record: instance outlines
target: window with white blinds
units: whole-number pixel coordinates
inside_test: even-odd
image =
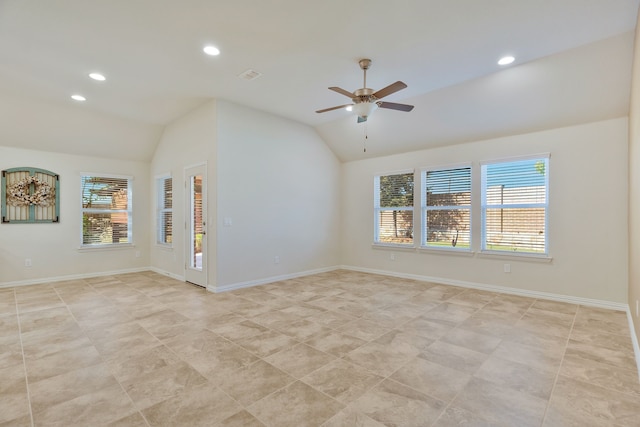
[[[413,172],[375,176],[374,181],[374,242],[384,244],[413,245],[413,220],[414,178]]]
[[[172,180],[171,176],[164,176],[157,179],[156,183],[157,187],[157,243],[163,245],[172,245],[173,240],[172,231]]]
[[[513,161],[482,164],[482,250],[503,252],[546,255],[548,251],[547,232],[548,197],[548,156]]]
[[[101,247],[111,245],[128,244],[132,243],[132,192],[132,177],[87,175],[81,175],[82,247]]]
[[[422,172],[422,221],[423,229],[421,246],[437,249],[471,250],[471,166],[464,166],[455,168],[426,170]]]

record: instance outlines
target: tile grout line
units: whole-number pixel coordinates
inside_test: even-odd
[[[34,421],[33,412],[31,400],[28,377],[27,375],[26,360],[23,343],[21,326],[20,315],[18,304],[18,300],[17,295],[14,287],[13,291],[16,308],[16,315],[18,323],[18,331],[20,342],[25,382],[29,411],[31,426],[33,427],[35,426]]]
[[[581,306],[578,305],[572,321],[566,341],[563,353],[562,354],[562,358],[558,367],[557,371],[545,409],[541,424],[541,426],[544,426],[553,396],[564,362],[569,343],[575,324]]]
[[[442,410],[438,416],[431,425],[434,426],[440,420],[450,407],[452,407],[453,403],[458,397],[459,395],[463,393],[468,383],[474,376],[474,374],[469,374],[470,377],[469,380],[461,390],[454,395],[445,406]],[[495,295],[492,299],[479,308],[470,316],[467,319],[471,317],[475,314],[479,312],[492,302],[496,298]],[[458,329],[459,327],[464,321],[457,324],[451,331]],[[443,338],[441,337],[434,341],[434,343],[439,341]],[[493,352],[488,354],[489,358]],[[503,341],[503,338],[500,338],[501,342]],[[467,291],[465,291],[458,295],[460,295]],[[480,335],[486,335],[485,333]],[[445,343],[450,344],[446,342],[446,340]],[[449,333],[450,331],[446,332]]]
[[[139,409],[129,394],[124,388],[120,381],[113,374],[109,368],[107,362],[102,354],[98,350],[98,355],[109,371],[114,379],[118,384],[124,393],[126,394],[133,406],[142,417],[146,424],[150,427],[150,425],[146,418]],[[86,334],[86,330],[80,325],[77,319],[69,307],[67,303],[60,295],[55,287],[56,286],[52,286],[55,292],[65,305],[66,308],[78,326],[82,331],[84,336],[86,336],[89,341],[93,346],[97,350],[96,346],[92,339]],[[91,284],[85,281],[86,284],[92,289],[97,292],[101,295]]]
[[[454,401],[464,392],[467,383],[449,402],[439,415],[432,425],[435,425],[446,412],[452,406]],[[533,305],[535,304],[536,298],[529,305],[526,310],[524,310],[520,317],[518,321],[522,319]],[[480,311],[490,304],[495,298],[494,298],[476,311],[474,314]],[[490,353],[488,353],[488,359],[492,356],[496,349],[499,345]],[[502,337],[495,337],[500,339],[500,343],[501,343],[506,340]],[[458,328],[462,322],[461,322],[451,330],[459,329]],[[475,373],[470,375],[470,381],[475,377]],[[475,332],[481,335],[485,335],[489,336],[491,335]],[[440,338],[433,342],[438,342],[441,338]]]

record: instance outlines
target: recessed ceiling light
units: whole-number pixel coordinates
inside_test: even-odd
[[[203,50],[207,55],[216,56],[220,54],[220,50],[214,46],[208,45],[203,48]]]
[[[89,77],[95,80],[100,81],[105,81],[106,79],[107,78],[103,75],[99,73],[94,72],[89,74]]]
[[[512,63],[516,60],[515,59],[513,56],[504,56],[498,60],[498,65],[502,65],[502,66],[511,64]]]
[[[76,94],[75,94],[71,96],[71,98],[77,101],[86,101],[86,98],[84,96]]]
[[[345,107],[346,111],[351,111],[349,112],[353,111],[353,106],[351,105],[349,105]]]

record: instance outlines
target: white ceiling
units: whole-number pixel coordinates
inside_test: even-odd
[[[103,2],[82,0],[0,0],[0,145],[149,161],[162,132],[163,126],[211,98],[222,98],[314,126],[339,158],[345,161],[628,115],[633,35],[640,0],[410,0],[391,2],[387,0],[268,0],[112,0]],[[377,90],[399,79],[410,86],[384,100],[415,104],[412,113],[378,109],[367,123],[367,154],[362,151],[364,129],[349,112],[339,110],[317,115],[314,110],[350,102],[347,98],[326,89],[335,85],[351,91],[362,87],[362,73],[356,61],[367,56],[374,61],[366,79],[369,87]],[[498,57],[512,53],[517,61],[507,69],[495,65]],[[254,81],[244,81],[236,76],[249,68],[264,74]],[[217,57],[204,56],[201,48],[211,42],[223,52]],[[99,84],[86,76],[94,70],[104,73],[108,80]],[[81,104],[69,99],[72,93],[82,93],[88,100]]]

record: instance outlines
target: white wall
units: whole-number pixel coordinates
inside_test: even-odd
[[[148,225],[149,197],[149,167],[147,162],[117,160],[29,150],[0,146],[0,170],[18,167],[32,167],[45,169],[60,174],[60,222],[44,224],[0,224],[0,286],[41,281],[45,279],[67,276],[98,274],[104,272],[146,268],[149,264],[149,229]],[[135,247],[106,250],[79,250],[81,235],[81,211],[80,176],[82,172],[128,175],[133,176],[133,235]],[[24,267],[26,257],[32,260],[33,267]],[[140,252],[140,257],[135,256],[136,251]]]
[[[627,194],[627,137],[628,119],[621,118],[583,125],[409,153],[343,164],[342,205],[342,263],[348,266],[444,279],[448,282],[464,282],[565,295],[626,304],[628,275]],[[473,257],[373,249],[373,178],[376,174],[429,166],[437,166],[471,161],[476,169],[480,161],[543,153],[551,154],[549,170],[549,250],[553,260],[549,263],[480,257],[476,253]],[[479,214],[474,218],[473,247],[478,252],[480,244]],[[479,173],[474,173],[474,191],[479,191]],[[503,273],[503,263],[511,264],[511,274]],[[479,213],[479,197],[475,197],[475,214]],[[390,260],[390,252],[394,252],[395,261]]]
[[[218,287],[228,287],[256,280],[292,274],[335,266],[339,263],[339,227],[340,163],[312,128],[283,118],[227,102],[218,101],[218,161],[217,165],[218,185],[217,203],[218,215]],[[223,227],[224,217],[232,220],[232,227]],[[278,264],[273,263],[276,256],[281,260]]]
[[[629,292],[628,299],[638,341],[640,341],[640,316],[636,309],[640,302],[640,26],[637,26],[635,36],[634,59],[633,65],[629,127],[629,242],[630,246],[629,253]],[[637,17],[640,19],[640,10]]]
[[[151,209],[149,213],[151,232],[151,266],[178,277],[184,277],[185,269],[185,229],[180,225],[184,224],[185,202],[184,168],[207,162],[209,224],[215,224],[216,174],[215,164],[216,148],[216,101],[210,101],[166,126],[151,163],[152,197]],[[155,189],[155,177],[162,174],[170,174],[173,178],[173,245],[169,247],[157,245],[155,232],[157,195]],[[207,252],[209,272],[208,283],[215,283],[216,260],[215,227],[208,227],[208,239],[209,243]]]

